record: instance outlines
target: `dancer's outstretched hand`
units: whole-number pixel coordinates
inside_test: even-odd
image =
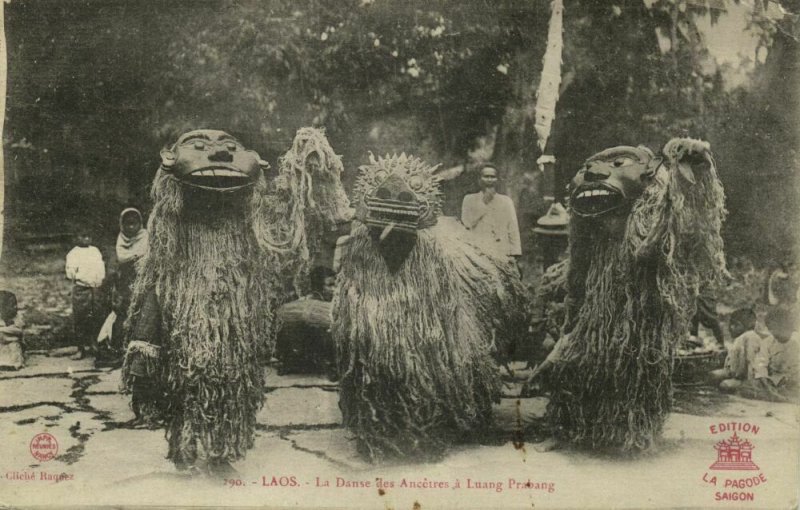
[[[552,363],[547,359],[536,366],[531,374],[522,386],[519,396],[522,398],[527,398],[539,395],[542,391],[537,386],[538,382],[542,380],[543,374],[552,368]]]

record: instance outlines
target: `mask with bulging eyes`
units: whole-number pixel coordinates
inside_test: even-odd
[[[161,169],[185,185],[206,190],[221,192],[235,191],[255,184],[269,165],[254,151],[248,150],[233,136],[223,131],[215,130],[193,130],[181,136],[171,149],[166,149],[161,152]]]
[[[628,213],[634,201],[640,197],[646,187],[651,181],[661,161],[648,149],[644,147],[618,146],[600,152],[590,157],[572,180],[570,187],[570,207],[572,214],[578,217],[600,217],[613,214],[618,215]]]
[[[370,164],[360,167],[361,174],[355,188],[356,204],[356,218],[367,226],[382,255],[391,271],[398,269],[415,245],[417,233],[421,230],[435,225],[439,214],[441,201],[439,187],[439,180],[435,175],[436,168],[429,166],[418,159],[402,154],[384,158],[376,158],[370,154]]]

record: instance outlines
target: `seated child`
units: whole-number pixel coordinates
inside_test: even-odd
[[[24,366],[24,358],[22,346],[22,339],[23,333],[17,318],[17,302],[16,297],[13,293],[3,290],[0,294],[0,333],[0,370],[18,370]]]
[[[768,331],[756,328],[757,318],[753,308],[743,308],[735,311],[730,315],[729,326],[730,332],[733,339],[733,345],[729,351],[726,359],[724,368],[712,371],[711,375],[714,380],[720,381],[720,390],[726,392],[736,391],[744,381],[754,378],[755,361],[762,345],[771,335]]]
[[[754,363],[754,377],[738,391],[742,396],[765,400],[783,402],[798,402],[798,381],[800,366],[800,342],[796,328],[796,317],[789,310],[781,309],[773,309],[768,312],[766,319],[766,325],[772,334],[762,345]]]

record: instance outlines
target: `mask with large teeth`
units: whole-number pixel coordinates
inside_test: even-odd
[[[217,192],[232,192],[251,186],[256,183],[262,174],[269,166],[255,151],[245,149],[235,137],[222,130],[192,130],[181,136],[171,149],[166,149],[161,152],[161,169],[188,187]]]
[[[579,218],[598,218],[628,214],[634,201],[640,196],[653,177],[661,160],[645,147],[618,146],[600,152],[590,157],[572,180],[570,187],[570,208],[573,215]]]
[[[439,214],[441,201],[438,178],[434,175],[437,167],[431,167],[419,159],[404,154],[376,158],[370,153],[369,164],[360,167],[361,173],[355,187],[356,209],[356,218],[370,229],[370,233],[391,272],[395,272],[401,266],[416,243],[417,234],[420,230],[435,225]]]

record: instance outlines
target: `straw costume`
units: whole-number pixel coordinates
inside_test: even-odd
[[[253,443],[257,409],[261,408],[263,396],[263,370],[260,364],[269,339],[276,288],[276,262],[264,249],[268,244],[269,207],[263,170],[269,166],[255,152],[247,150],[233,137],[221,131],[197,130],[182,135],[171,149],[162,151],[162,162],[151,188],[153,207],[148,223],[150,247],[139,264],[126,331],[130,340],[123,368],[123,377],[135,398],[161,408],[167,425],[168,457],[179,467],[219,473],[230,469],[229,462],[242,458]]]
[[[362,167],[354,192],[357,220],[348,243],[342,245],[341,264],[333,306],[333,330],[340,376],[340,405],[345,426],[356,435],[360,453],[374,461],[388,457],[437,458],[451,443],[476,437],[488,429],[492,421],[492,402],[499,399],[501,383],[494,356],[502,356],[514,339],[526,331],[522,288],[516,268],[505,257],[484,253],[469,241],[466,229],[454,220],[440,219],[440,192],[435,170],[420,160],[404,155],[370,159],[369,164]]]
[[[725,273],[720,229],[724,215],[724,198],[708,143],[697,140],[676,138],[667,143],[658,157],[644,147],[614,147],[590,157],[572,181],[570,193],[571,222],[566,314],[562,337],[533,378],[542,376],[552,396],[546,413],[556,440],[597,449],[636,451],[650,447],[659,436],[671,405],[673,356],[676,343],[687,335],[698,286]]]
[[[273,181],[276,212],[291,218],[291,222],[279,222],[270,226],[273,238],[281,241],[274,243],[291,252],[293,256],[284,258],[285,263],[284,274],[291,275],[296,296],[304,296],[310,292],[309,271],[315,265],[330,264],[331,260],[321,260],[324,240],[330,236],[334,245],[340,225],[352,220],[353,212],[341,182],[343,167],[340,156],[336,155],[326,137],[323,129],[304,127],[297,131],[291,147],[280,159],[278,176]]]

